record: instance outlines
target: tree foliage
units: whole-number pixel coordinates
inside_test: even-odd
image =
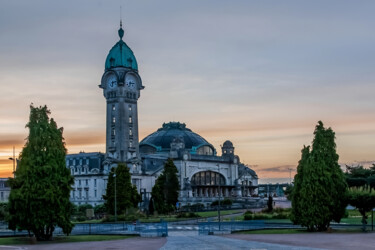
[[[375,206],[375,191],[369,188],[359,187],[361,188],[351,188],[348,190],[347,197],[347,202],[354,207],[356,207],[361,214],[362,215],[362,219],[363,231],[366,231],[367,217],[366,213],[371,211]]]
[[[55,227],[58,226],[62,228],[64,233],[69,234],[73,228],[73,224],[69,221],[72,209],[72,205],[69,199],[71,187],[73,183],[73,178],[66,167],[65,162],[66,150],[63,135],[63,128],[58,128],[55,121],[49,117],[50,112],[46,106],[42,107],[33,107],[31,104],[29,121],[26,126],[29,130],[29,135],[26,143],[19,157],[20,161],[17,169],[15,173],[15,178],[10,178],[9,182],[11,189],[9,200],[9,228],[13,230],[20,229],[24,229],[34,233],[38,240],[47,240],[51,239]]]
[[[117,214],[125,214],[128,208],[136,208],[141,198],[135,186],[131,184],[131,176],[128,168],[125,163],[120,163],[116,168],[112,168],[108,178],[107,188],[106,191],[106,195],[103,195],[103,199],[105,200],[105,205],[106,209],[109,214],[115,214],[115,198],[116,198],[117,212]],[[116,197],[115,196],[115,187],[116,189]]]
[[[328,228],[332,220],[339,222],[344,215],[346,205],[345,194],[347,186],[344,175],[338,163],[339,156],[336,152],[335,134],[331,128],[326,129],[321,121],[319,121],[314,132],[314,138],[311,151],[309,146],[302,149],[302,155],[297,168],[297,174],[295,177],[295,185],[292,192],[292,213],[291,218],[294,224],[299,224],[307,227],[309,231],[323,231]]]
[[[177,175],[178,171],[174,164],[172,159],[168,159],[164,167],[162,174],[158,177],[154,186],[152,189],[152,196],[154,208],[159,213],[163,214],[175,211],[176,207],[176,204],[178,200],[178,193],[180,185],[178,179]]]
[[[273,197],[271,195],[268,197],[267,206],[267,210],[268,212],[272,212],[273,208]]]
[[[373,189],[375,188],[375,164],[373,164],[373,166],[369,168],[364,168],[364,167],[360,165],[354,166],[346,166],[346,172],[345,174],[347,183],[349,187],[369,187]]]

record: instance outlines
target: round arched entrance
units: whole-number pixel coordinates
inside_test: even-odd
[[[217,172],[209,171],[202,171],[193,175],[191,179],[191,185],[193,193],[193,197],[219,197],[219,188],[220,186],[221,197],[226,196],[228,196],[228,190],[226,190],[226,182],[225,177],[221,174]]]

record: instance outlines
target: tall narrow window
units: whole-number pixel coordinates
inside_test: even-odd
[[[112,110],[115,111],[116,109],[115,105],[113,103],[112,108]]]
[[[132,117],[130,115],[129,119],[129,123],[132,123]]]
[[[129,136],[132,136],[132,129],[129,129]]]
[[[115,129],[112,129],[112,135],[115,136]]]
[[[97,184],[97,180],[95,179],[94,179],[94,186],[95,188]]]
[[[112,123],[115,123],[116,122],[116,118],[114,117],[112,117]]]
[[[129,105],[129,111],[132,111],[132,107],[133,106]]]
[[[133,142],[131,141],[129,141],[129,147],[133,147]]]
[[[94,193],[95,197],[97,197],[97,190],[95,190]]]

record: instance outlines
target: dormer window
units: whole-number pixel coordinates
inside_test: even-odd
[[[131,67],[132,69],[132,64],[133,60],[130,58],[127,59],[130,69]]]
[[[114,67],[115,63],[115,59],[111,57],[110,60],[110,67]]]

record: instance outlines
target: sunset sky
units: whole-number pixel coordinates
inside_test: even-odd
[[[12,169],[12,147],[15,146],[17,155],[21,151],[28,133],[26,127],[30,104],[48,106],[59,126],[63,127],[68,153],[105,151],[105,100],[99,86],[107,53],[117,41],[121,6],[125,33],[124,40],[133,51],[138,62],[139,72],[145,87],[138,102],[140,139],[160,128],[163,122],[180,121],[214,145],[219,153],[221,144],[228,139],[232,141],[241,160],[255,169],[263,183],[289,178],[289,167],[294,175],[303,145],[311,144],[314,128],[319,120],[335,131],[340,164],[360,164],[371,165],[375,159],[375,1],[236,1],[200,0],[180,1],[165,0],[159,1],[34,1],[0,0],[0,176],[10,176]]]

